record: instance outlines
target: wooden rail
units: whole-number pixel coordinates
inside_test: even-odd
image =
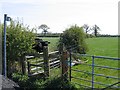
[[[40,73],[44,73],[46,76],[47,78],[49,76],[50,70],[51,69],[55,68],[59,68],[60,66],[60,62],[59,51],[56,51],[48,53],[48,47],[44,47],[44,51],[43,49],[44,52],[40,54],[34,55],[36,54],[28,54],[30,55],[25,57],[27,60],[27,67],[28,75],[35,75]],[[40,60],[34,60],[34,62],[30,60],[35,59],[36,55],[37,57],[38,58],[43,57],[43,60],[39,59]],[[39,71],[35,70],[37,69],[39,70]],[[40,70],[39,69],[43,69],[41,70]],[[36,64],[33,64],[34,63]],[[35,73],[32,73],[33,72]]]

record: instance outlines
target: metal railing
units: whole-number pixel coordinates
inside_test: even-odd
[[[98,84],[104,86],[103,90],[110,88],[120,88],[120,86],[118,85],[120,82],[119,83],[120,79],[120,78],[116,76],[110,76],[102,74],[99,74],[95,73],[95,69],[96,67],[108,69],[112,70],[116,70],[119,71],[120,69],[119,67],[114,67],[108,66],[104,65],[106,66],[102,65],[96,65],[95,63],[95,59],[101,59],[118,61],[120,60],[120,58],[116,58],[103,56],[98,56],[83,54],[75,54],[80,57],[82,56],[83,57],[88,57],[92,58],[92,64],[88,64],[84,63],[81,65],[90,66],[91,66],[91,72],[90,72],[83,70],[73,69],[71,64],[72,62],[72,55],[76,53],[72,53],[71,51],[69,52],[70,58],[69,63],[70,61],[69,74],[69,78],[71,82],[73,77],[73,79],[82,80],[88,82],[92,83],[91,84],[91,86],[80,84],[82,83],[73,82],[76,84],[81,85],[79,86],[84,86],[86,88],[91,88],[93,90],[95,89],[95,86],[93,85]],[[108,78],[115,79],[116,81],[117,82],[110,84],[112,83],[108,84],[105,84],[98,81],[97,83],[94,79],[95,76],[103,77]],[[80,77],[76,77],[72,76],[72,71],[76,72],[85,73],[86,73],[92,76],[90,76],[91,78],[91,80],[88,80]]]

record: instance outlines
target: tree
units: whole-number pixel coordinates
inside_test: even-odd
[[[32,49],[32,45],[34,42],[35,36],[37,36],[33,33],[34,29],[30,30],[30,29],[27,28],[29,27],[24,27],[23,24],[19,23],[19,21],[17,22],[11,21],[9,26],[7,26],[6,31],[6,41],[7,57],[7,66],[9,67],[8,70],[9,74],[13,72],[11,71],[16,68],[15,67],[19,69],[19,67],[14,66],[17,65],[16,62],[18,63],[18,61],[20,66],[21,64],[21,63],[24,58],[26,53],[29,53],[33,51]],[[0,25],[0,29],[3,30],[3,25],[4,24]],[[2,42],[4,42],[4,39],[2,38]],[[2,33],[2,37],[5,37],[3,35]]]
[[[90,30],[88,25],[86,24],[85,24],[82,26],[85,31],[85,32],[87,35]]]
[[[96,24],[90,29],[93,30],[94,35],[97,37],[97,36],[99,32],[98,32],[100,29]]]
[[[43,24],[39,26],[38,29],[42,29],[44,34],[44,37],[48,31],[46,30],[51,29],[45,24]]]
[[[74,26],[72,26],[64,31],[60,38],[60,40],[58,46],[60,49],[63,44],[66,49],[67,49],[71,48],[69,47],[76,48],[72,51],[79,53],[84,54],[86,53],[88,49],[87,50],[87,46],[85,42],[85,34],[82,27],[80,27],[76,25]]]

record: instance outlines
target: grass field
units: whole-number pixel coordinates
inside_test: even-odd
[[[114,57],[118,57],[118,38],[114,37],[116,38],[112,37],[108,38],[109,37],[102,37],[98,38],[92,38],[86,39],[86,43],[88,44],[89,52],[88,50],[87,54],[94,55],[107,56]],[[49,50],[50,52],[56,50],[57,50],[57,45],[59,38],[43,38],[43,40],[48,41],[50,42],[49,46]]]
[[[118,38],[108,37],[110,38],[101,37],[99,38],[92,38],[86,39],[86,44],[87,42],[89,50],[88,54],[93,55],[107,56],[114,57],[118,57]]]
[[[99,37],[101,38],[92,38],[86,39],[86,43],[88,44],[89,52],[88,50],[87,54],[92,55],[101,56],[118,57],[118,38],[109,37],[111,38],[105,37],[107,38],[103,37]],[[107,69],[105,68],[96,67],[95,69],[95,73],[98,74],[102,74],[108,76],[113,76],[118,77],[118,70]],[[114,67],[118,67],[118,61],[109,60],[101,59],[95,59],[95,64],[100,65]],[[106,84],[112,84],[118,81],[117,79],[106,78],[106,77],[95,76],[94,79],[96,82],[100,82]],[[72,76],[85,79],[87,80],[91,80],[92,79],[92,75],[91,74],[78,72],[72,71]],[[51,42],[49,46],[49,50],[52,51],[56,50],[57,49],[57,45],[56,43],[58,42],[59,38],[43,38],[43,39]],[[72,69],[81,70],[85,71],[86,72],[91,72],[91,66],[88,66],[80,64],[81,65],[73,66]],[[77,79],[72,79],[72,82],[74,82],[89,86],[91,86],[91,82],[89,82]],[[95,88],[101,88],[105,87],[103,85],[95,84]],[[87,64],[91,64],[92,63],[92,59],[86,57],[87,61],[88,60]],[[79,87],[77,84],[76,87]]]
[[[49,41],[50,42],[49,47],[49,52],[57,50],[57,45],[59,38],[55,38],[49,37],[50,38],[47,37],[43,37],[45,38],[40,38],[46,41]]]

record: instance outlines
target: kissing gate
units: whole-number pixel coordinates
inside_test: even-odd
[[[91,88],[93,90],[96,88],[104,90],[108,89],[113,88],[110,90],[115,89],[116,90],[120,89],[120,79],[119,74],[120,68],[118,64],[119,64],[120,60],[120,58],[115,58],[103,56],[94,56],[85,54],[81,54],[73,53],[72,50],[69,50],[69,61],[67,62],[70,62],[69,71],[69,80],[73,83],[74,83],[79,86],[81,87],[79,88]],[[75,58],[75,56],[80,59],[82,59],[82,60],[77,61],[81,63],[77,63],[77,65],[72,65],[74,60],[73,55]],[[88,61],[86,64],[85,60],[89,60]]]

